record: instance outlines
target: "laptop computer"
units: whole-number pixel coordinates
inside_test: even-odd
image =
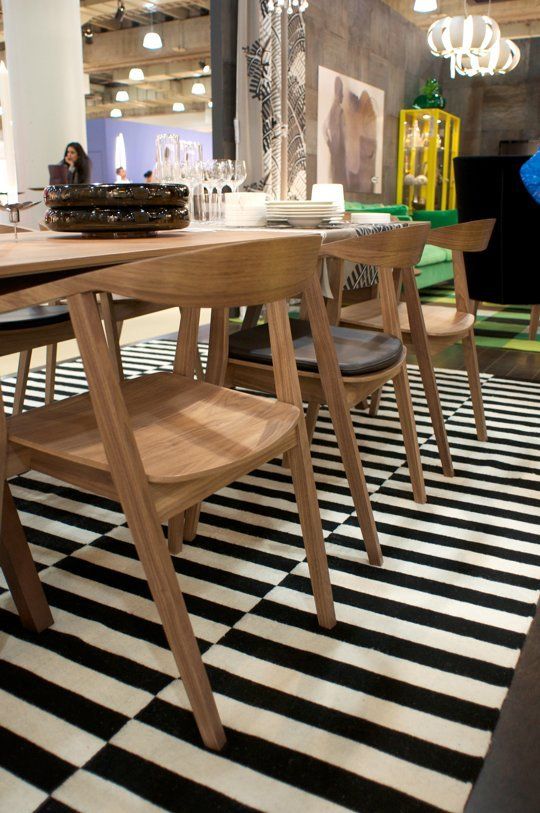
[[[64,164],[54,164],[48,165],[49,175],[49,184],[66,184],[68,180],[68,167]]]

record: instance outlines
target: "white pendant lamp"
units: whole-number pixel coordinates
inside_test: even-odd
[[[160,36],[157,32],[151,31],[145,34],[143,41],[143,47],[150,50],[157,50],[162,48],[163,44]]]
[[[172,108],[173,112],[184,112],[185,110],[185,106],[183,102],[179,101],[180,102],[174,102]]]
[[[116,101],[121,102],[125,102],[129,101],[129,95],[128,91],[124,90],[119,90],[116,94],[115,99]]]
[[[122,117],[122,111],[118,108],[112,108],[110,112],[110,117],[114,118],[118,118]]]
[[[457,56],[461,54],[469,54],[486,55],[500,38],[500,30],[496,21],[486,15],[459,15],[452,17],[446,16],[435,22],[428,31],[428,43],[433,55],[444,57]]]
[[[520,50],[516,43],[507,38],[502,38],[494,45],[488,54],[480,56],[463,54],[461,58],[456,59],[455,69],[458,74],[470,77],[500,74],[505,74],[511,71],[516,67],[520,60]]]
[[[437,0],[415,0],[413,10],[414,12],[423,13],[435,12],[437,9]]]
[[[206,94],[206,89],[204,83],[199,81],[195,81],[192,86],[191,91],[193,95],[201,96]]]
[[[129,79],[132,81],[142,81],[145,77],[142,68],[132,67],[129,72]]]

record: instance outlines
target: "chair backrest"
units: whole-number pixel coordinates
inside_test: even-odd
[[[268,303],[288,298],[301,292],[316,272],[321,239],[318,235],[282,237],[270,240],[258,240],[187,251],[173,255],[104,268],[84,275],[84,285],[90,285],[96,291],[105,291],[160,304],[188,307],[228,307]]]
[[[487,248],[493,231],[496,220],[492,218],[483,220],[471,221],[434,229],[429,233],[428,242],[432,245],[456,251],[467,252],[481,252]]]
[[[424,222],[384,232],[341,240],[334,241],[324,245],[321,253],[326,256],[350,261],[356,263],[376,266],[380,268],[405,268],[414,266],[420,259],[430,230],[430,224]]]

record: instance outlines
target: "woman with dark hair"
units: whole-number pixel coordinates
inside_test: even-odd
[[[67,144],[63,160],[61,164],[67,167],[67,184],[82,184],[91,182],[91,162],[81,144],[77,142],[71,142]]]

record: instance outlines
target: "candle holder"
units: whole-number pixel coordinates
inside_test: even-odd
[[[39,201],[34,202],[30,201],[25,201],[20,203],[16,203],[0,204],[0,211],[7,211],[9,215],[9,221],[14,227],[14,232],[15,240],[18,240],[18,233],[17,228],[20,221],[20,211],[27,209],[37,205]],[[0,193],[1,195],[6,193]]]

